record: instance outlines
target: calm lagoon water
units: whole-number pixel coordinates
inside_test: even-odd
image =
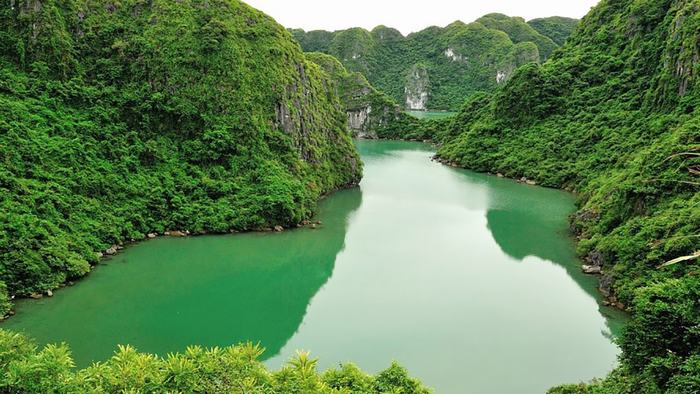
[[[267,350],[263,357],[269,366],[277,369],[299,350],[311,350],[322,370],[351,360],[370,372],[381,371],[395,359],[439,393],[542,393],[553,385],[602,377],[613,368],[619,349],[611,342],[623,319],[616,311],[600,306],[595,278],[582,275],[567,228],[567,217],[574,209],[573,198],[565,193],[447,167],[431,162],[432,148],[426,144],[362,140],[357,144],[365,163],[365,177],[360,188],[335,193],[320,204],[321,227],[276,233],[186,238],[161,238],[131,247],[100,265],[87,279],[42,300],[20,302],[16,315],[0,327],[25,331],[42,343],[68,342],[80,367],[109,358],[118,344],[132,344],[140,350],[160,354],[183,350],[189,345],[224,346],[246,341],[260,342]]]
[[[445,118],[456,115],[456,112],[440,111],[408,111],[408,113],[417,118],[422,119],[429,119],[427,120],[436,119],[440,119]]]

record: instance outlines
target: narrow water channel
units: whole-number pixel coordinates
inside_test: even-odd
[[[518,184],[512,181],[445,167],[431,161],[431,146],[415,143],[363,141],[357,143],[365,164],[365,177],[360,188],[335,193],[320,204],[321,227],[270,234],[249,234],[178,239],[162,238],[136,245],[99,266],[88,278],[50,298],[20,302],[15,316],[0,327],[28,332],[40,343],[68,342],[79,367],[108,358],[119,344],[132,344],[142,351],[162,354],[183,350],[189,345],[224,346],[245,341],[260,342],[267,350],[263,357],[271,367],[279,367],[299,349],[312,351],[322,369],[351,361],[374,373],[396,360],[439,393],[542,393],[553,385],[604,376],[614,365],[619,349],[611,342],[623,319],[616,311],[600,306],[594,277],[583,276],[567,231],[567,216],[574,211],[573,197],[563,192]]]

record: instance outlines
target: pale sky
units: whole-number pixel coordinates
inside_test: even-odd
[[[302,28],[306,30],[339,30],[351,27],[362,27],[371,29],[378,25],[384,25],[396,28],[405,34],[421,30],[432,25],[445,26],[457,20],[471,22],[488,13],[497,12],[513,16],[520,16],[528,20],[540,17],[557,16],[581,18],[600,0],[425,0],[421,1],[409,0],[243,0],[250,5],[266,13],[288,28]]]

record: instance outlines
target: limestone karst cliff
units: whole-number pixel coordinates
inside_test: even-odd
[[[307,54],[307,58],[321,66],[334,82],[334,88],[345,108],[348,118],[348,124],[354,136],[360,138],[376,139],[381,138],[402,138],[407,136],[410,132],[418,129],[420,121],[407,113],[404,109],[391,98],[374,88],[360,72],[348,72],[340,62],[332,56],[316,52]]]
[[[333,55],[350,71],[363,73],[374,87],[384,92],[408,109],[459,109],[465,98],[478,91],[492,91],[509,79],[518,66],[547,59],[559,45],[520,18],[491,13],[472,23],[455,22],[444,28],[433,27],[405,36],[396,30],[385,26],[379,26],[371,31],[357,28],[333,32],[290,30],[306,51],[318,51]],[[575,26],[548,19],[550,23],[544,31],[556,32],[558,40]]]
[[[347,116],[326,75],[316,64],[308,61],[291,35],[271,18],[237,0],[197,0],[173,1],[29,0],[6,3],[0,10],[0,170],[0,299],[2,316],[7,312],[7,294],[19,296],[41,293],[88,273],[104,251],[117,249],[120,243],[144,238],[148,233],[170,230],[217,233],[293,225],[312,215],[318,198],[332,190],[359,183],[362,166],[347,129]]]

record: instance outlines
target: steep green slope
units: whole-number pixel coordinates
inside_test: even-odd
[[[301,29],[289,29],[290,32],[306,52],[315,52],[328,53],[330,50],[330,45],[333,39],[333,33],[328,31],[318,30],[306,32]]]
[[[360,72],[348,72],[340,62],[332,56],[318,52],[306,54],[307,58],[319,65],[330,77],[335,83],[335,90],[346,110],[349,127],[356,137],[373,139],[408,138],[411,132],[418,129],[421,121],[407,113],[391,98],[375,89]]]
[[[501,14],[494,13],[486,15],[476,20],[488,28],[505,32],[511,39],[515,43],[530,42],[535,44],[538,48],[541,61],[546,60],[559,45],[555,43],[552,39],[539,33],[536,29],[532,28],[523,18],[517,17],[511,17]]]
[[[270,18],[237,0],[127,1],[87,0],[28,0],[0,8],[0,230],[0,287],[17,296],[41,293],[88,273],[104,252],[113,253],[119,244],[171,229],[197,233],[260,229],[277,225],[294,225],[311,215],[321,194],[358,182],[362,168],[346,127],[346,117],[326,75],[305,57],[288,32]]]
[[[554,16],[555,17],[540,18],[534,19],[527,22],[532,28],[541,34],[548,37],[556,44],[560,46],[563,45],[566,40],[573,32],[576,27],[579,23],[579,20],[570,18]]]
[[[580,198],[580,209],[573,219],[573,228],[580,240],[579,251],[591,272],[602,270],[600,288],[612,304],[631,309],[634,317],[621,341],[621,367],[602,385],[560,388],[561,392],[650,393],[700,393],[700,263],[697,258],[700,247],[700,104],[700,3],[696,0],[604,0],[585,18],[562,49],[543,65],[529,64],[519,69],[505,87],[494,94],[474,96],[453,121],[448,122],[438,136],[444,143],[438,154],[440,160],[464,167],[518,178],[525,177],[544,185],[575,190]]]
[[[336,56],[348,70],[364,74],[371,84],[410,109],[457,109],[467,96],[480,91],[492,91],[498,86],[508,80],[517,66],[547,58],[558,47],[551,39],[539,33],[520,18],[513,18],[492,13],[471,24],[456,22],[444,28],[432,27],[405,37],[397,30],[381,25],[371,31],[355,28],[335,32],[290,30],[306,51],[317,51]]]

